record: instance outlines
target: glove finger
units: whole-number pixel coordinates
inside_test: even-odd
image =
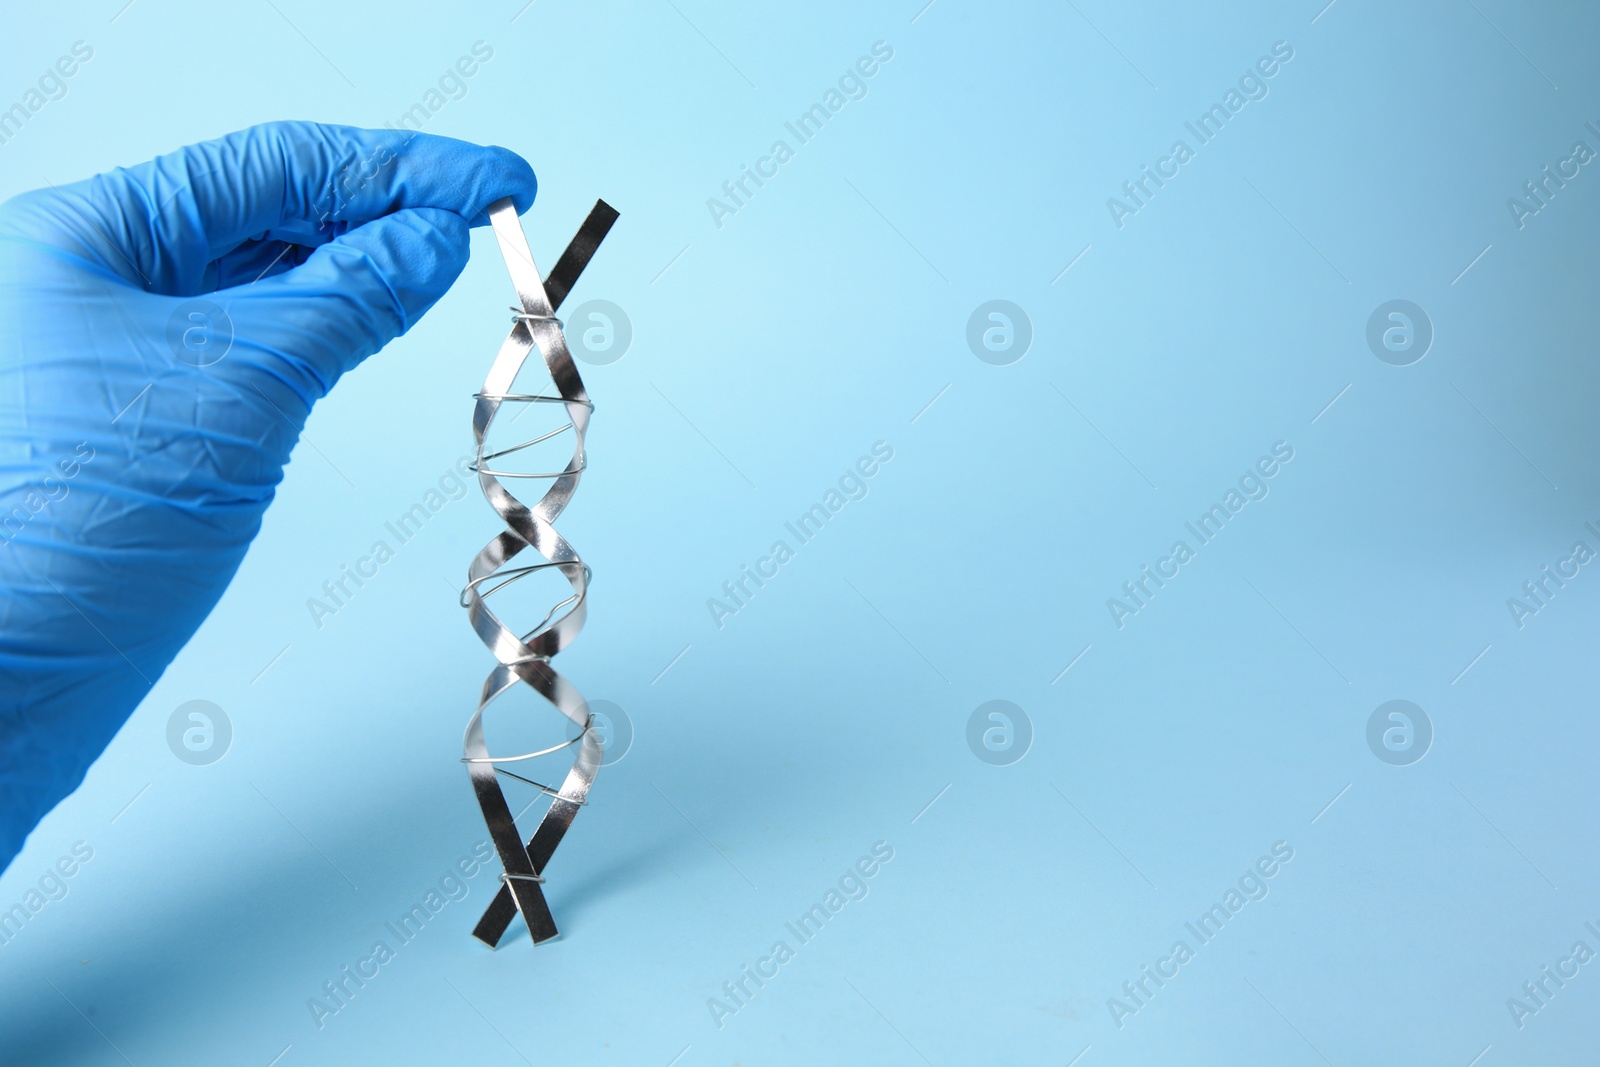
[[[225,293],[237,342],[261,351],[278,375],[295,388],[307,405],[327,392],[338,377],[404,333],[443,296],[467,264],[470,246],[470,224],[458,214],[441,209],[404,209],[356,228],[315,250],[302,266]]]
[[[29,194],[7,205],[0,231],[37,239],[42,234],[57,235],[140,288],[177,296],[203,293],[209,266],[248,240],[264,238],[316,247],[366,223],[405,208],[441,208],[483,226],[485,208],[497,198],[512,197],[521,212],[532,204],[537,183],[529,164],[508,150],[403,130],[373,130],[300,122],[283,122],[257,126],[172,152],[149,162],[53,190]]]

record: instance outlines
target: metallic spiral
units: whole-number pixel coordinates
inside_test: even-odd
[[[500,889],[474,931],[475,937],[494,947],[520,911],[536,944],[559,935],[543,894],[543,870],[588,795],[602,760],[602,746],[582,695],[551,666],[550,659],[570,644],[584,625],[590,570],[553,525],[573,496],[585,466],[585,434],[593,408],[554,314],[618,214],[600,200],[547,279],[541,279],[512,201],[504,199],[490,206],[489,217],[519,298],[512,328],[475,399],[473,430],[477,448],[474,469],[484,495],[507,527],[474,558],[461,599],[473,628],[500,663],[488,676],[464,737],[463,758],[504,872]],[[528,685],[580,730],[575,738],[541,750],[506,756],[490,756],[484,736],[483,714],[489,703],[519,684]],[[537,625],[523,633],[509,628],[488,605],[490,597],[514,582],[542,570],[558,570],[571,585],[572,594],[552,607]],[[564,406],[567,424],[508,448],[486,452],[486,440],[502,405],[551,404]],[[524,845],[498,779],[503,774],[538,788],[551,802],[532,838]],[[516,472],[501,469],[500,460],[569,432],[573,435],[573,456],[560,471]],[[574,761],[559,789],[544,785],[506,767],[550,755],[576,745]],[[525,361],[537,348],[556,389],[556,396],[510,392]],[[525,505],[504,484],[517,478],[549,483],[541,499]],[[544,560],[530,565],[509,566],[527,548]]]

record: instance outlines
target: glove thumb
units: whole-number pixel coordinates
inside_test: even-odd
[[[326,393],[340,376],[408,330],[447,292],[467,263],[470,249],[469,222],[450,210],[434,208],[401,209],[353,229],[313,252],[303,264],[283,273],[224,294],[234,330],[236,348],[254,349],[270,362],[275,356],[302,373],[287,376],[308,405]]]

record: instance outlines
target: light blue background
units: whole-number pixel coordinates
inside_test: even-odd
[[[625,359],[583,371],[596,402],[589,473],[560,527],[596,569],[588,626],[560,667],[588,695],[626,708],[638,736],[625,760],[607,769],[547,874],[561,940],[532,949],[522,931],[492,954],[468,935],[494,884],[484,873],[320,1030],[306,1005],[484,835],[457,746],[490,659],[453,601],[470,557],[498,528],[477,495],[447,507],[321,630],[305,605],[470,448],[470,404],[505,329],[505,270],[485,232],[458,286],[411,334],[353,374],[315,412],[264,530],[225,599],[73,796],[43,822],[0,883],[6,908],[79,840],[95,855],[0,954],[0,1061],[8,1063],[940,1064],[1543,1064],[1580,1062],[1600,1036],[1600,963],[1590,963],[1519,1029],[1505,1003],[1599,924],[1594,646],[1600,583],[1587,567],[1519,630],[1505,602],[1600,520],[1593,286],[1600,172],[1590,164],[1519,230],[1505,202],[1600,123],[1596,11],[1578,3],[1250,3],[1192,12],[1104,3],[715,5],[707,0],[357,5],[100,0],[7,12],[0,107],[82,38],[96,56],[0,153],[0,196],[77,178],[260,121],[296,117],[379,127],[408,109],[479,39],[495,56],[426,129],[521,151],[542,182],[526,227],[546,269],[597,196],[623,215],[572,298],[624,306],[636,333]],[[705,603],[880,439],[896,450],[871,487],[719,631]],[[1280,440],[1294,461],[1121,630],[1105,603]],[[895,58],[736,215],[715,226],[705,203],[881,39]],[[1107,1005],[1279,840],[1295,850],[1269,888],[1119,1029]],[[1295,57],[1121,230],[1105,205],[1280,40]],[[879,840],[895,858],[720,1030],[706,1006]],[[1367,349],[1368,314],[1395,297],[1421,304],[1437,332],[1424,360],[1394,368]],[[966,347],[967,316],[994,297],[1022,305],[1036,336],[1020,363],[992,367]],[[1366,747],[1367,716],[1397,697],[1425,708],[1436,736],[1420,763],[1390,767]],[[1020,763],[990,767],[967,749],[967,717],[991,698],[1021,705],[1036,735]],[[222,761],[195,768],[168,752],[167,716],[193,698],[225,708],[235,735]]]

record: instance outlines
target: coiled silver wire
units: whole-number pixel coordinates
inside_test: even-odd
[[[464,737],[463,758],[503,870],[501,887],[473,933],[487,944],[495,946],[520,912],[536,945],[559,935],[543,893],[543,869],[588,796],[601,762],[603,748],[582,695],[549,662],[577,636],[585,622],[590,569],[553,525],[572,499],[585,466],[585,435],[593,408],[554,313],[614,220],[617,213],[601,200],[547,279],[541,278],[511,199],[493,203],[488,215],[518,296],[513,325],[475,399],[473,430],[476,446],[475,470],[483,493],[507,527],[473,559],[461,600],[475,631],[499,662],[486,680]],[[490,755],[484,735],[483,713],[492,702],[519,684],[529,686],[579,729],[573,739],[535,751],[503,756]],[[545,569],[560,572],[573,590],[528,631],[512,630],[490,608],[489,599],[513,583]],[[511,447],[486,452],[486,440],[501,408],[505,405],[559,404],[565,408],[567,424]],[[524,845],[499,781],[502,774],[535,787],[551,801],[531,839]],[[502,469],[498,461],[569,432],[574,436],[572,458],[558,471],[519,472]],[[559,788],[552,788],[509,768],[576,746],[573,762]],[[537,349],[555,387],[555,395],[512,393],[520,369]],[[528,506],[510,491],[505,481],[519,479],[550,482],[538,501]],[[524,550],[531,550],[544,561],[529,565],[509,566]]]

